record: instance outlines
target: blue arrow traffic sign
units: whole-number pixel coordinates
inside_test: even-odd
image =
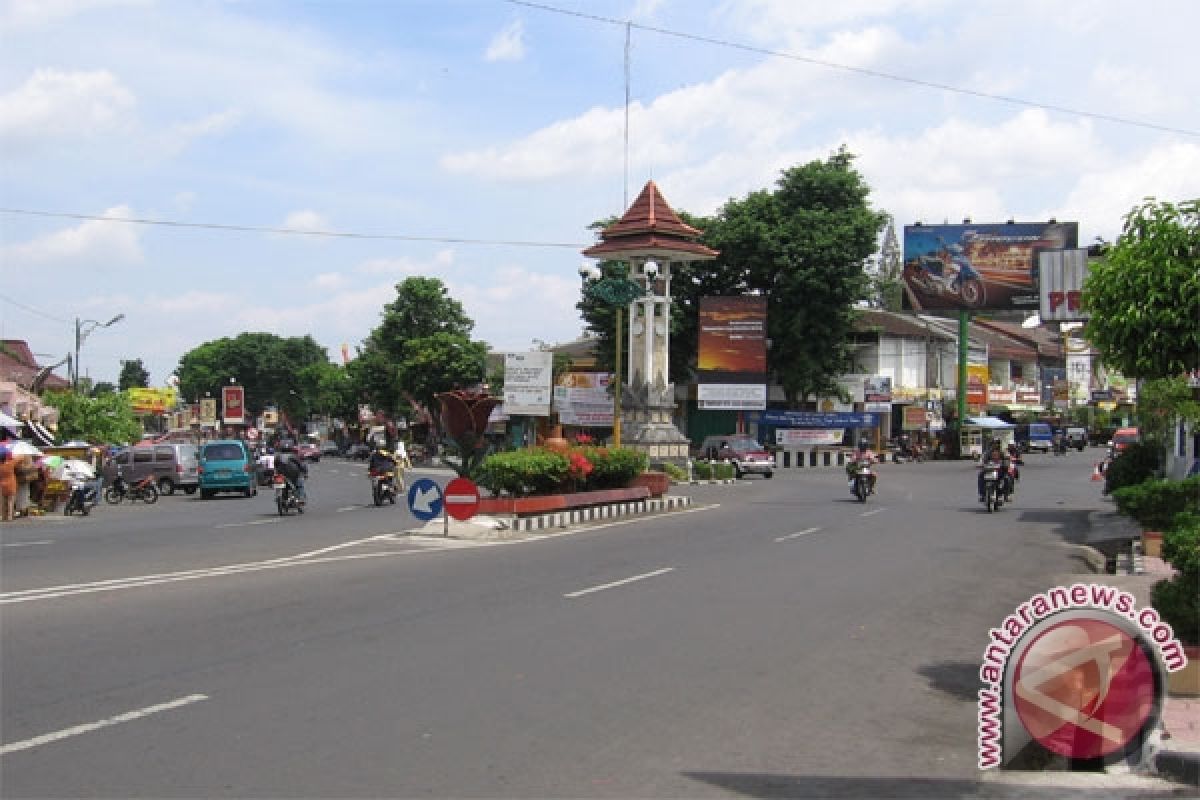
[[[409,489],[407,496],[409,509],[415,518],[422,521],[430,521],[442,513],[443,503],[442,491],[432,479],[423,478],[413,482]]]

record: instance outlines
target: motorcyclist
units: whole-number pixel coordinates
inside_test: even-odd
[[[275,462],[275,469],[280,473],[294,486],[297,500],[301,505],[305,504],[307,499],[305,481],[308,474],[308,466],[298,458],[294,447],[284,447],[276,457]]]
[[[991,468],[996,468],[999,472],[1002,481],[1008,482],[1008,460],[999,440],[993,440],[987,453],[982,460],[979,471],[977,482],[979,502],[985,502],[985,473]],[[998,491],[1005,492],[1003,483]]]
[[[1014,442],[1010,442],[1007,448],[1007,459],[1011,466],[1010,472],[1015,490],[1015,483],[1020,480],[1019,466],[1024,463],[1021,457],[1019,446]]]
[[[387,450],[381,446],[372,451],[368,464],[368,474],[380,474],[388,472],[395,472],[397,467],[397,463],[395,459]]]
[[[851,460],[847,465],[847,477],[852,481],[858,468],[863,465],[871,467],[877,460],[866,437],[862,437],[858,444],[858,448]],[[874,494],[877,477],[875,471],[871,469],[868,481],[868,488],[869,494]]]

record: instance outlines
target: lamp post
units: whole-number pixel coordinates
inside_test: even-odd
[[[74,358],[72,364],[72,389],[77,393],[79,386],[79,363],[81,346],[88,336],[97,328],[106,328],[124,319],[124,314],[120,313],[108,321],[103,323],[93,319],[83,320],[76,317],[75,324]]]
[[[584,264],[578,269],[583,283],[583,292],[585,296],[602,305],[614,309],[616,316],[616,339],[614,373],[615,384],[614,391],[614,405],[613,438],[615,446],[620,447],[622,440],[621,418],[622,414],[622,356],[623,340],[622,335],[624,310],[637,299],[645,295],[647,290],[624,276],[614,276],[604,277],[599,268],[590,264]]]

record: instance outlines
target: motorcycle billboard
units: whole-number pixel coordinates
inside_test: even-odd
[[[1077,248],[1078,222],[1052,222],[1032,223],[913,225],[904,227],[904,250],[902,278],[905,308],[921,312],[976,310],[1036,312],[1040,307],[1039,258],[1041,252]]]

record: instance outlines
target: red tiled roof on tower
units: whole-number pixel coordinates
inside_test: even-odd
[[[620,220],[609,226],[600,234],[602,242],[583,251],[584,255],[591,257],[605,257],[626,253],[658,251],[677,255],[688,254],[706,259],[717,257],[717,252],[695,241],[703,232],[684,223],[666,202],[655,183],[651,179]]]

